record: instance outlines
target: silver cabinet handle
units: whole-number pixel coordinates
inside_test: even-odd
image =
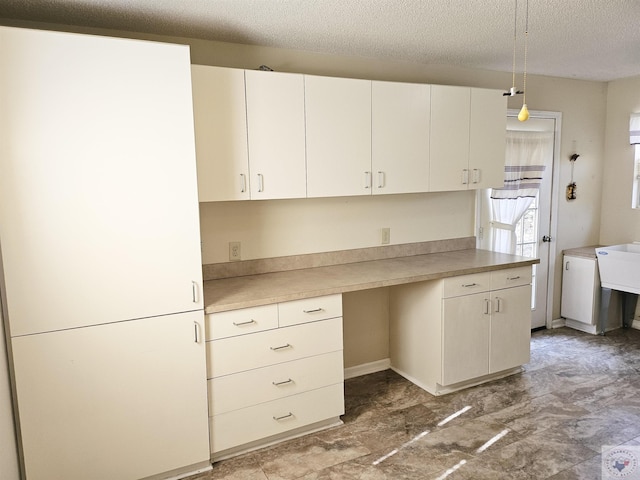
[[[378,171],[378,183],[377,188],[384,188],[386,185],[386,177],[385,172],[381,171]]]
[[[462,284],[462,287],[466,288],[473,287],[477,286],[479,284],[475,283],[470,283],[472,284]]]
[[[255,320],[252,319],[247,321],[241,322],[233,322],[233,325],[239,327],[257,323]]]
[[[240,174],[240,189],[241,193],[245,193],[246,189],[246,179],[245,174]]]
[[[496,297],[496,312],[499,313],[502,311],[502,300],[500,297]]]
[[[199,326],[199,324],[198,323],[194,321],[194,339],[195,343],[200,343]]]
[[[365,189],[369,189],[371,186],[372,181],[371,176],[371,172],[369,171],[365,171],[365,182],[364,187]]]
[[[288,384],[293,383],[293,380],[289,378],[290,379],[288,379],[284,381],[277,382],[273,382],[271,383],[275,386],[280,386]]]
[[[303,312],[308,314],[310,313],[314,313],[323,311],[324,310],[320,307],[318,308],[317,308],[309,310],[303,310]]]
[[[193,303],[198,303],[198,286],[197,282],[193,281],[192,282],[192,299]]]
[[[567,261],[565,266],[565,270],[569,271],[567,270],[569,270],[569,266],[570,262],[568,261]]]
[[[258,180],[258,192],[263,192],[264,190],[264,181],[263,174],[257,174]]]
[[[290,412],[286,414],[281,416],[273,416],[273,418],[275,421],[279,421],[288,418],[293,417],[293,414]]]
[[[287,343],[287,344],[281,346],[275,347],[271,347],[269,348],[273,351],[277,351],[292,347],[291,346],[291,345]]]
[[[462,184],[467,185],[469,182],[469,170],[467,169],[463,169],[462,172]]]
[[[473,169],[472,182],[472,183],[476,184],[479,183],[480,179],[480,170],[478,169]]]
[[[507,277],[507,280],[514,281],[512,280],[517,280],[521,278],[520,276],[517,276],[513,277]]]
[[[484,313],[485,315],[489,315],[491,312],[491,301],[488,299],[484,299],[485,305]]]

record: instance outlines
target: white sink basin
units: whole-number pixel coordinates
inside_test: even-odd
[[[595,249],[597,257],[602,287],[625,292],[640,294],[640,244],[633,243],[604,247],[600,247]]]

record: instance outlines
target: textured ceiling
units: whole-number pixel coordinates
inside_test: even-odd
[[[512,71],[515,0],[0,0],[0,18],[112,29],[304,50],[325,53],[403,60],[425,64],[442,64],[501,71]],[[529,0],[529,32],[528,71],[535,74],[602,81],[640,75],[640,0]],[[522,71],[523,46],[521,40],[524,24],[526,0],[519,0],[517,70]]]

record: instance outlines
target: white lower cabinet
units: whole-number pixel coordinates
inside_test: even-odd
[[[561,302],[561,316],[566,319],[567,326],[592,333],[596,333],[596,325],[600,307],[600,280],[597,259],[575,256],[565,255],[563,261],[562,293]]]
[[[201,328],[203,313],[198,311],[18,337],[12,341],[16,393],[20,412],[21,441],[26,479],[90,479],[101,480],[146,478],[166,472],[191,471],[207,466],[208,447],[205,357],[205,345],[197,336],[194,326]]]
[[[212,458],[216,460],[311,428],[338,423],[340,415],[344,414],[342,308],[341,295],[328,296],[207,315],[207,358],[211,447]],[[276,322],[272,321],[276,311]]]
[[[530,353],[530,330],[531,266],[495,271],[392,287],[390,297],[390,352],[392,369],[436,396],[445,393],[511,373],[516,368],[528,362]]]

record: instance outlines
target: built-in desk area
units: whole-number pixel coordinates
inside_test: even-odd
[[[475,249],[475,237],[460,239],[255,261],[204,267],[204,286],[209,383],[212,459],[221,459],[268,443],[339,423],[344,410],[343,381],[343,322],[342,295],[387,287],[389,296],[389,345],[390,367],[430,393],[439,395],[518,372],[529,359],[531,279],[531,266],[539,260]]]

